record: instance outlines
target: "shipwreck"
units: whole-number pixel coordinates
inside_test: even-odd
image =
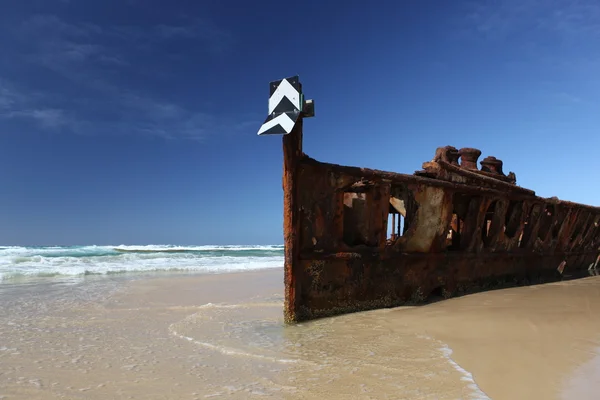
[[[306,155],[302,149],[303,118],[315,116],[313,100],[305,100],[298,76],[270,82],[269,114],[257,134],[283,134],[284,247],[285,321],[291,323],[344,313],[425,302],[433,298],[447,298],[497,287],[533,284],[563,279],[567,272],[571,275],[595,273],[600,257],[600,208],[551,198],[537,197],[534,191],[517,186],[515,173],[504,174],[502,160],[489,156],[478,163],[482,151],[472,148],[438,147],[431,161],[423,163],[422,169],[410,175],[320,162]]]

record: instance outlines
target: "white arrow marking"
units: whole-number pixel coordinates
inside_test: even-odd
[[[279,124],[283,127],[286,133],[290,133],[293,128],[296,122],[290,118],[287,114],[283,113],[275,118],[263,124],[258,132],[258,136],[262,133]]]
[[[298,91],[284,78],[280,84],[269,100],[269,109],[268,113],[271,114],[283,98],[287,97],[296,108],[300,111],[300,95]],[[292,109],[287,111],[293,111]]]

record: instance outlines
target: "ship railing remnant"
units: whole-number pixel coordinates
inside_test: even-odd
[[[314,201],[313,210],[305,210],[301,224],[304,228],[301,242],[303,251],[328,252],[350,251],[388,248],[401,252],[433,253],[446,251],[479,252],[509,252],[529,251],[552,252],[597,251],[600,216],[598,208],[559,200],[537,197],[533,191],[516,186],[513,173],[512,184],[502,180],[495,182],[488,175],[498,172],[489,172],[481,176],[468,176],[475,170],[460,171],[463,166],[455,166],[442,160],[423,163],[425,172],[418,171],[415,175],[409,175],[327,164],[307,158],[300,161],[300,186],[313,189],[300,191],[301,205]],[[327,177],[312,184],[314,177]],[[469,180],[478,180],[479,186]]]

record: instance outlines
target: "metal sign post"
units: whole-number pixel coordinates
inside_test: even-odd
[[[314,104],[312,100],[305,101],[302,91],[302,86],[297,76],[270,82],[269,114],[259,130],[257,135],[283,135],[283,160],[284,224],[284,277],[285,289],[284,318],[287,323],[295,321],[297,317],[296,294],[299,290],[294,271],[298,264],[299,254],[299,222],[297,210],[297,182],[298,164],[303,156],[302,145],[302,134],[303,118],[314,116]]]

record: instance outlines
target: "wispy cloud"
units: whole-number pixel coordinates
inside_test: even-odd
[[[54,15],[35,15],[2,33],[11,35],[17,43],[18,51],[15,55],[15,61],[27,63],[58,75],[72,90],[68,93],[45,88],[36,93],[28,83],[0,80],[0,118],[31,120],[43,128],[69,130],[73,132],[127,134],[136,133],[171,138],[200,139],[212,133],[238,130],[246,124],[244,117],[219,116],[153,95],[151,87],[145,88],[123,84],[123,77],[130,76],[134,77],[144,73],[152,75],[149,84],[158,79],[160,71],[155,73],[145,65],[141,65],[137,58],[150,58],[160,53],[154,46],[170,46],[170,42],[188,40],[193,44],[191,52],[201,48],[211,52],[224,50],[231,44],[231,34],[207,22],[196,20],[180,24],[159,24],[145,27],[132,25],[102,26],[87,22],[70,23]]]
[[[34,109],[30,110],[23,110],[13,111],[8,114],[9,117],[24,118],[30,118],[34,120],[39,123],[42,127],[49,128],[56,128],[67,124],[68,122],[65,118],[63,114],[63,110],[57,109]]]
[[[168,39],[179,37],[189,38],[197,36],[197,31],[194,26],[176,26],[160,24],[155,27],[157,35],[163,38]]]
[[[595,0],[511,0],[498,2],[475,2],[465,16],[467,21],[479,34],[489,38],[502,39],[512,35],[530,34],[534,32],[552,35],[552,39],[558,38],[565,40],[591,39],[600,37],[600,3]]]
[[[164,40],[178,39],[201,40],[213,51],[220,52],[227,50],[233,44],[233,38],[231,34],[208,21],[198,19],[194,19],[183,25],[176,25],[158,24],[154,29],[156,36]]]
[[[40,126],[46,128],[56,128],[65,124],[66,120],[64,118],[62,110],[53,108],[45,108],[39,104],[39,94],[32,93],[29,96],[17,89],[16,86],[4,80],[0,80],[0,119],[20,119],[33,120]]]
[[[228,136],[255,126],[258,115],[240,115],[233,120],[228,114],[217,115],[187,108],[181,105],[144,96],[125,90],[115,91],[112,95],[98,99],[91,98],[75,100],[84,104],[76,109],[52,108],[52,104],[60,104],[52,95],[42,96],[30,96],[25,92],[19,92],[14,85],[10,85],[0,80],[0,119],[30,120],[40,127],[53,130],[58,128],[75,133],[88,134],[107,134],[116,135],[139,134],[170,139],[179,139],[202,140],[210,135]],[[113,103],[117,107],[107,107],[106,102]],[[107,94],[116,88],[107,86]],[[101,119],[95,114],[102,114]]]
[[[565,92],[558,92],[553,94],[553,97],[557,100],[563,103],[572,104],[578,104],[582,103],[582,99],[578,96]]]
[[[100,28],[93,24],[88,24],[82,23],[72,24],[66,22],[54,15],[41,14],[43,15],[34,15],[22,21],[19,27],[20,33],[31,34],[31,33],[36,34],[41,33],[48,34],[52,36],[66,35],[73,36],[89,36],[92,32],[97,33],[102,32]]]
[[[14,95],[6,86],[4,86],[2,81],[0,81],[0,113],[7,110],[11,109],[15,102]]]
[[[600,55],[597,51],[597,44],[600,40],[600,3],[596,0],[509,0],[472,2],[464,14],[460,31],[460,39],[491,46],[496,50],[498,59],[504,59],[504,67],[513,74],[521,74],[525,77],[539,76],[540,80],[536,82],[535,77],[530,81],[530,85],[536,85],[540,96],[562,104],[579,105],[597,102],[594,87],[600,88],[600,79],[597,74],[600,64]],[[543,84],[544,80],[551,81],[550,86]],[[581,85],[582,80],[586,80],[586,86]]]

